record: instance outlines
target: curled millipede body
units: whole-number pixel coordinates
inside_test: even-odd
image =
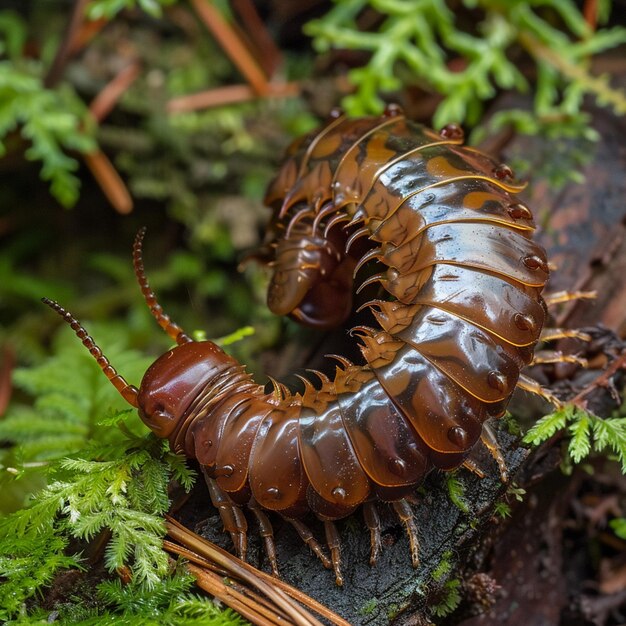
[[[390,501],[408,531],[413,565],[418,561],[418,536],[406,498],[433,468],[450,470],[463,464],[481,438],[497,458],[499,454],[485,422],[503,415],[522,368],[530,361],[544,321],[545,307],[540,295],[548,276],[545,252],[530,239],[534,228],[531,211],[513,195],[522,188],[512,182],[512,171],[472,148],[462,147],[462,131],[452,124],[438,133],[406,120],[399,107],[389,107],[383,116],[352,119],[334,113],[325,126],[293,143],[265,201],[273,210],[267,242],[273,273],[267,299],[271,311],[323,329],[339,324],[352,312],[353,280],[357,289],[379,282],[383,296],[368,303],[379,326],[355,328],[365,364],[357,365],[341,357],[333,380],[322,375],[319,389],[305,381],[305,392],[291,395],[280,383],[269,393],[254,381],[239,363],[211,342],[194,342],[162,312],[142,271],[140,232],[134,248],[135,269],[144,295],[158,322],[178,345],[158,359],[147,371],[138,390],[125,383],[69,313],[51,303],[78,331],[85,344],[100,361],[104,372],[157,435],[168,438],[173,449],[197,460],[203,468],[211,495],[240,554],[245,555],[247,523],[239,507],[247,506],[259,521],[273,570],[277,567],[270,523],[264,511],[275,511],[287,519],[327,566],[332,564],[341,585],[339,538],[332,521],[349,515],[362,505],[372,539],[372,563],[381,547],[375,501]],[[324,522],[330,560],[304,524],[303,517],[311,511]],[[361,268],[370,265],[377,271],[361,280]]]

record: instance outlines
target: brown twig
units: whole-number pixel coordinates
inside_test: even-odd
[[[603,387],[611,389],[612,383],[611,378],[621,369],[626,369],[626,350],[613,360],[609,366],[588,385],[579,392],[571,401],[571,403],[583,409],[586,409],[584,398],[596,388]]]
[[[88,0],[75,0],[71,15],[65,31],[64,37],[57,50],[56,54],[48,71],[44,79],[44,86],[48,88],[53,87],[60,79],[62,75],[66,64],[74,50],[74,43],[77,32],[79,31],[84,19],[85,10]]]
[[[69,58],[85,45],[103,26],[105,22],[85,23],[84,19],[87,0],[75,0],[64,38],[59,48],[44,80],[45,87],[53,87],[60,79]],[[82,154],[84,161],[115,210],[122,214],[129,213],[133,207],[132,197],[120,176],[106,155],[97,148],[94,152]],[[101,121],[111,110],[119,98],[138,76],[139,68],[138,63],[133,63],[118,74],[94,99],[89,108],[96,121]]]
[[[259,94],[249,85],[229,85],[171,99],[167,104],[166,108],[169,113],[177,113],[202,109],[249,101],[258,98]],[[278,98],[295,97],[299,94],[301,89],[299,84],[295,82],[288,83],[269,83],[267,92],[263,96],[269,98]]]
[[[96,121],[100,123],[111,111],[122,96],[139,76],[141,67],[138,60],[134,60],[124,68],[110,81],[105,86],[95,97],[89,106],[89,109]]]
[[[223,583],[225,577],[230,579],[226,583],[229,591],[234,590],[243,597],[243,602],[251,604],[253,609],[271,620],[284,620],[289,621],[288,616],[266,599],[228,577],[228,573],[194,552],[172,542],[165,540],[162,545],[168,552],[181,556],[186,560],[195,565],[203,571],[207,571]],[[222,601],[227,602],[219,593],[217,594],[210,590],[205,589]],[[197,572],[192,572],[195,576]]]
[[[597,26],[598,10],[598,0],[585,0],[583,8],[583,15],[585,20],[592,30],[596,30]]]
[[[294,620],[295,624],[321,626],[320,622],[290,598],[290,596],[317,612],[332,623],[338,626],[350,626],[347,622],[330,610],[303,593],[284,582],[256,569],[187,529],[171,517],[166,516],[166,526],[169,535],[194,553],[209,560],[225,570],[232,576],[239,579],[263,593]]]
[[[70,57],[76,54],[86,46],[108,23],[107,19],[102,18],[95,20],[84,20],[77,31],[75,33],[73,39],[69,44],[69,55]]]
[[[268,82],[266,76],[257,62],[230,25],[213,5],[206,0],[191,0],[192,5],[198,16],[211,32],[220,45],[232,61],[238,68],[258,95],[265,95],[268,90]]]
[[[289,624],[293,622],[277,616],[271,612],[264,609],[259,610],[259,606],[255,603],[252,603],[236,590],[226,584],[222,579],[211,572],[191,564],[187,564],[187,569],[195,576],[197,585],[236,611],[254,624],[261,626],[279,626],[283,624]]]
[[[93,152],[84,154],[84,160],[106,197],[118,213],[127,214],[133,210],[133,202],[131,194],[117,171],[109,159],[100,149]],[[89,106],[90,113],[99,124],[111,111],[121,97],[139,76],[140,70],[140,61],[134,60],[117,74],[95,97]]]
[[[4,414],[11,398],[12,392],[12,374],[15,363],[15,354],[14,350],[10,344],[4,346],[2,353],[2,361],[0,367],[0,417]]]
[[[254,570],[257,575],[269,583],[278,587],[293,598],[295,600],[324,617],[337,626],[350,626],[350,624],[323,605],[304,593],[298,589],[293,587],[281,580],[259,570]],[[192,553],[214,572],[219,573],[219,568],[204,557],[196,553]],[[176,544],[169,544],[177,547],[179,551],[182,548]],[[165,549],[170,549],[167,545],[164,545]],[[168,544],[171,542],[164,542],[164,544]],[[191,561],[192,559],[186,556]]]
[[[210,569],[213,572],[221,576],[228,576],[228,572],[224,569],[213,563],[206,558],[181,545],[166,539],[163,542],[163,546],[164,550],[182,557],[191,562],[204,568]]]
[[[321,626],[321,623],[280,590],[269,584],[258,575],[258,571],[246,563],[237,559],[225,551],[191,532],[172,518],[166,515],[166,526],[168,534],[185,545],[193,551],[204,556],[226,570],[229,574],[238,578],[262,592],[280,608],[290,615],[297,626]]]
[[[282,53],[275,43],[267,28],[257,12],[256,8],[251,0],[231,0],[231,5],[238,14],[245,29],[248,35],[252,40],[257,50],[260,52],[259,61],[267,75],[271,77],[282,62]]]
[[[82,155],[86,164],[109,201],[118,213],[122,214],[126,214],[132,211],[133,207],[133,200],[127,188],[116,169],[102,150],[97,149],[96,151]]]

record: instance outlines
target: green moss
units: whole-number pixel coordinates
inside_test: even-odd
[[[444,617],[450,614],[457,608],[461,601],[461,581],[455,578],[447,581],[444,585],[442,590],[444,595],[443,599],[436,605],[431,607],[431,613],[437,617]]]
[[[182,570],[171,571],[170,559],[161,546],[165,531],[163,515],[170,507],[168,487],[172,479],[189,489],[194,479],[183,458],[170,452],[168,442],[146,433],[135,411],[107,409],[109,393],[119,396],[79,341],[62,341],[57,353],[41,365],[16,371],[16,382],[35,396],[33,407],[11,405],[1,435],[9,445],[1,453],[11,453],[15,472],[4,472],[3,480],[17,482],[19,476],[27,478],[36,468],[48,485],[31,495],[27,506],[0,519],[0,622],[25,624],[46,623],[52,614],[59,624],[155,624],[188,625],[244,623],[231,612],[221,612],[212,601],[192,594],[193,579]],[[77,547],[104,533],[109,537],[104,553],[102,573],[84,563]],[[103,580],[123,569],[129,572],[130,582],[122,586],[119,580]],[[122,350],[116,354],[116,364],[134,362],[137,356]],[[50,585],[54,589],[50,597],[53,608],[38,606]],[[80,581],[63,591],[63,576],[77,576]],[[59,439],[59,433],[73,433],[71,440]],[[53,592],[56,585],[62,592]]]
[[[495,504],[494,510],[494,514],[499,517],[503,518],[503,519],[511,516],[511,508],[505,501],[501,501]]]
[[[367,602],[363,605],[359,611],[359,614],[364,615],[368,615],[374,612],[378,605],[378,601],[376,598],[372,598]]]
[[[442,558],[438,565],[434,569],[432,573],[432,577],[435,581],[439,581],[445,577],[452,569],[452,565],[451,561],[452,553],[451,551],[445,551],[442,556]]]
[[[465,492],[465,488],[457,473],[448,473],[446,476],[446,485],[449,497],[453,504],[462,512],[466,514],[469,513],[470,508],[468,503],[464,496]]]

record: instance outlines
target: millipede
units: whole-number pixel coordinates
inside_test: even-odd
[[[400,107],[390,104],[382,115],[352,119],[334,110],[323,127],[293,142],[264,199],[272,211],[263,252],[272,270],[267,301],[272,312],[324,330],[342,323],[353,313],[353,294],[373,284],[377,297],[361,305],[371,310],[374,325],[353,328],[364,362],[357,364],[340,355],[333,378],[320,374],[317,387],[305,379],[303,392],[295,393],[275,381],[271,390],[255,382],[242,365],[211,341],[194,341],[162,310],[146,278],[142,257],[143,229],[132,248],[135,273],[154,318],[177,345],[151,364],[137,389],[118,373],[78,321],[58,304],[44,298],[72,327],[114,386],[157,436],[168,439],[172,449],[198,461],[205,476],[211,500],[218,510],[240,557],[245,558],[247,543],[246,508],[258,521],[270,567],[279,574],[269,510],[285,518],[342,585],[339,533],[334,523],[361,507],[371,540],[370,562],[374,565],[382,547],[377,501],[389,502],[407,530],[411,563],[419,565],[419,534],[407,498],[433,469],[450,470],[473,463],[470,455],[480,441],[489,448],[505,479],[507,470],[488,422],[502,416],[516,386],[535,392],[540,387],[519,371],[531,362],[547,313],[541,294],[549,274],[545,251],[531,239],[535,227],[531,210],[515,196],[524,187],[515,183],[512,169],[463,144],[463,132],[454,124],[436,132],[407,119]],[[328,549],[319,543],[305,522],[311,512],[323,522]]]

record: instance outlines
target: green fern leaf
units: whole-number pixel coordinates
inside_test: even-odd
[[[617,456],[622,468],[622,472],[626,474],[626,418],[612,418],[604,419],[596,418],[593,422],[593,428],[595,439],[595,443],[594,448],[598,451],[602,451],[606,448],[611,449]]]
[[[577,411],[572,416],[573,423],[568,427],[572,435],[568,447],[568,451],[574,463],[579,463],[583,458],[587,457],[591,449],[591,419],[588,413]]]
[[[522,440],[526,443],[534,445],[539,445],[554,435],[556,432],[565,428],[573,412],[573,408],[569,405],[565,406],[548,415],[545,416],[532,426]]]

